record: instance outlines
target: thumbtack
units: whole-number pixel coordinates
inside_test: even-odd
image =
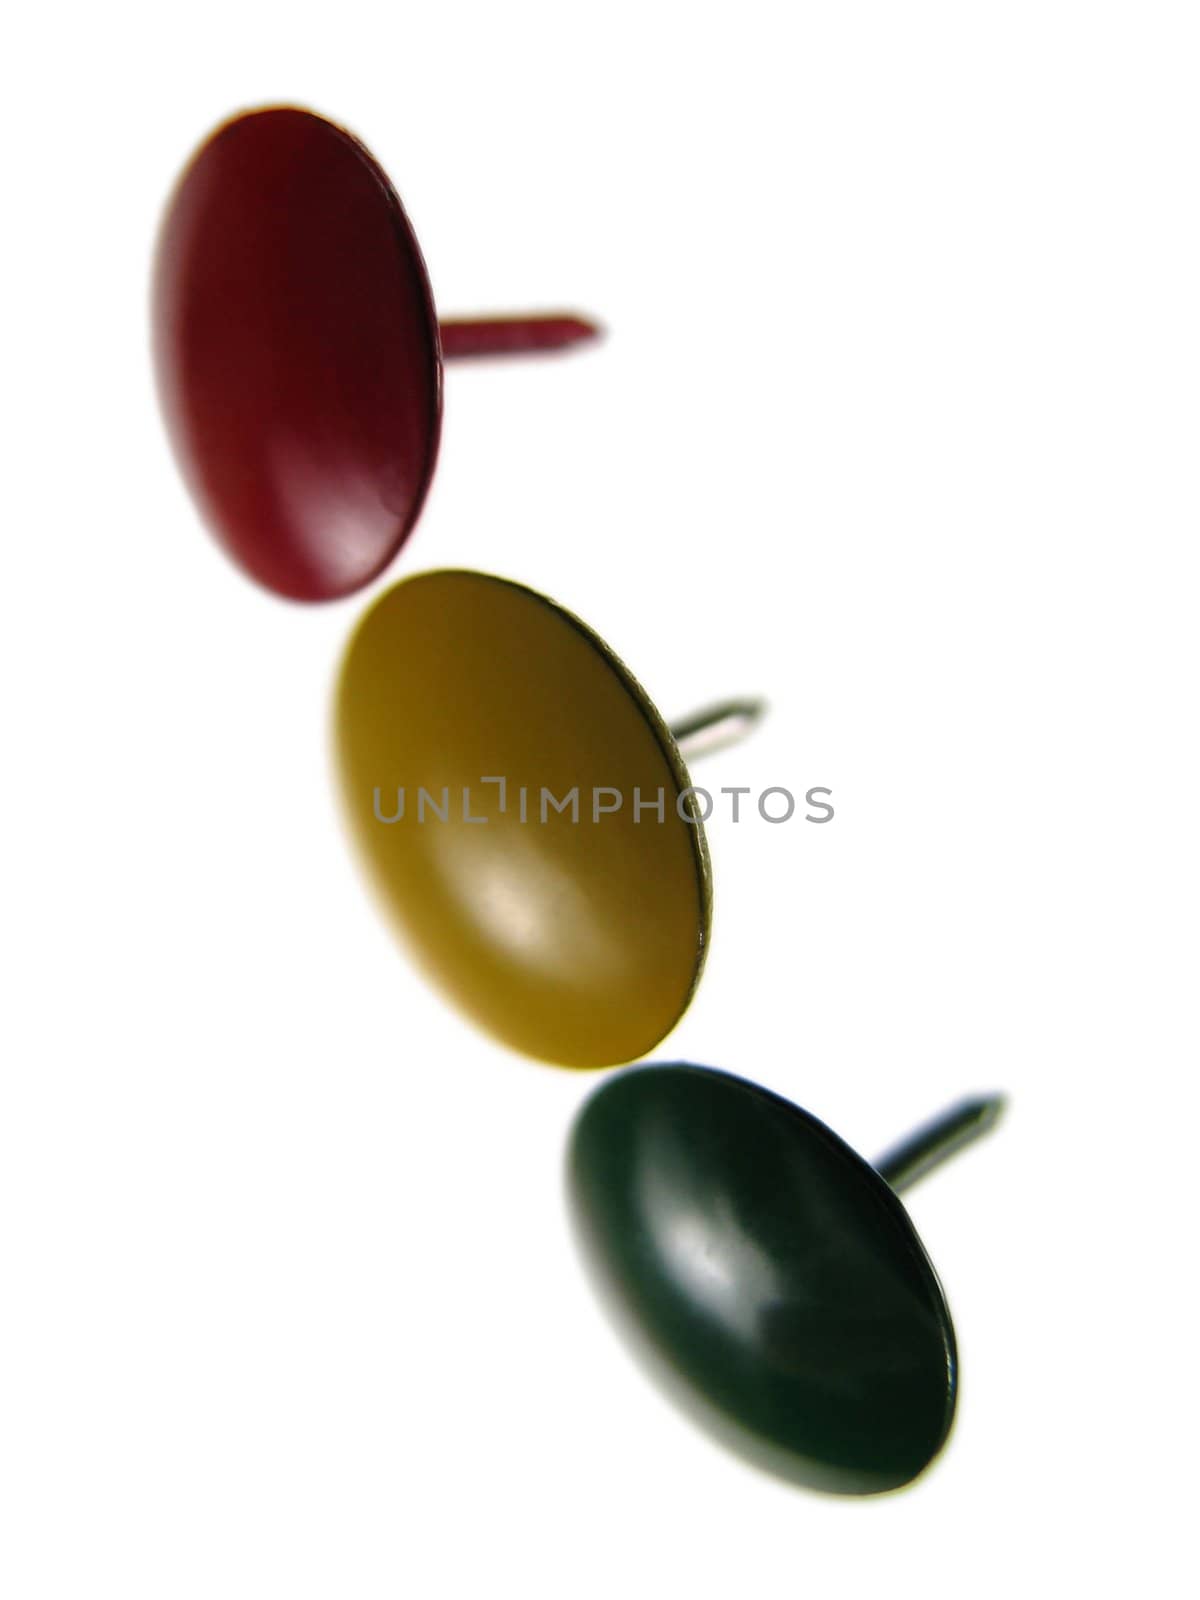
[[[900,1487],[924,1471],[948,1438],[955,1413],[958,1363],[953,1323],[940,1283],[897,1193],[993,1126],[1004,1104],[999,1096],[976,1097],[953,1106],[871,1166],[814,1116],[753,1083],[708,1067],[655,1064],[610,1077],[586,1102],[571,1133],[567,1185],[577,1237],[605,1306],[645,1367],[694,1420],[751,1463],[799,1485],[844,1494],[869,1494]]]
[[[307,110],[281,106],[241,114],[219,126],[194,154],[169,201],[158,244],[152,295],[155,362],[162,405],[177,460],[206,522],[233,560],[255,580],[285,597],[310,601],[343,597],[371,582],[395,557],[418,519],[434,471],[441,428],[443,358],[501,356],[562,349],[596,337],[600,329],[587,318],[559,312],[438,322],[422,252],[396,191],[369,151],[347,130]]]
[[[592,1068],[629,1061],[653,1049],[686,1011],[700,978],[711,934],[711,885],[700,795],[692,786],[682,755],[747,732],[764,712],[760,700],[730,700],[684,720],[674,736],[644,691],[605,643],[576,617],[548,598],[509,580],[473,571],[433,571],[406,578],[379,596],[363,616],[344,653],[335,702],[335,757],[349,831],[384,911],[426,974],[483,1029],[515,1050],[557,1065]]]

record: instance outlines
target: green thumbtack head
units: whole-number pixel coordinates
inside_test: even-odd
[[[994,1124],[1003,1105],[998,1096],[963,1101],[870,1166],[815,1117],[749,1081],[693,1065],[651,1065],[610,1078],[585,1104],[572,1133],[568,1174],[574,1221],[589,1265],[615,1317],[654,1372],[703,1424],[760,1466],[806,1486],[850,1495],[894,1489],[915,1478],[939,1452],[950,1430],[956,1402],[956,1348],[951,1317],[936,1274],[896,1192]]]

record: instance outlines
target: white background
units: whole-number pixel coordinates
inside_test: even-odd
[[[727,1596],[1185,1592],[1194,1494],[1197,790],[1196,536],[1200,497],[1200,47],[1194,6],[1085,3],[667,6],[210,4],[25,8],[7,28],[3,74],[4,705],[4,996],[0,1019],[0,1594],[33,1597]],[[336,819],[326,751],[331,673],[365,597],[317,610],[278,603],[237,577],[199,527],[164,446],[147,363],[147,271],[160,204],[180,164],[209,126],[236,108],[283,98],[338,116],[370,144],[404,195],[445,310],[577,305],[607,322],[604,346],[561,359],[450,370],[441,466],[423,523],[395,569],[474,564],[528,581],[577,609],[617,647],[669,716],[728,691],[766,692],[773,714],[754,741],[703,768],[714,782],[834,788],[834,824],[715,826],[716,926],[703,992],[660,1056],[727,1066],[797,1098],[869,1154],[963,1091],[1003,1087],[1013,1102],[1003,1129],[911,1195],[911,1211],[949,1292],[963,1357],[959,1422],[948,1452],[915,1489],[871,1502],[829,1500],[757,1476],[693,1430],[632,1366],[581,1281],[561,1204],[562,1142],[591,1080],[513,1059],[470,1030],[413,976],[369,904]]]

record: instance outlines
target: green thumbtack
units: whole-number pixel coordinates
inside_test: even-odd
[[[691,1065],[651,1065],[611,1078],[585,1103],[572,1134],[567,1175],[575,1226],[589,1266],[616,1319],[653,1371],[700,1422],[758,1465],[808,1487],[851,1495],[899,1488],[922,1472],[945,1443],[955,1413],[957,1368],[953,1323],[938,1279],[897,1193],[993,1125],[1003,1106],[999,1096],[962,1101],[870,1166],[818,1119],[764,1089],[726,1073]]]

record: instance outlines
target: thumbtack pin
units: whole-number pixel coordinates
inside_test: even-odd
[[[497,356],[560,349],[598,336],[595,323],[568,313],[438,321],[425,263],[398,195],[369,151],[345,129],[305,109],[281,107],[249,112],[220,125],[194,155],[169,201],[157,249],[153,298],[155,361],[163,409],[178,462],[206,521],[233,560],[264,586],[293,599],[320,600],[349,595],[376,577],[394,557],[417,521],[434,471],[441,427],[443,358]]]
[[[1003,1105],[998,1096],[962,1101],[871,1166],[814,1116],[750,1082],[703,1066],[654,1064],[611,1077],[586,1102],[571,1133],[567,1188],[578,1240],[606,1307],[650,1372],[701,1425],[754,1464],[807,1488],[866,1495],[902,1486],[928,1467],[947,1439],[957,1403],[957,1353],[951,1315],[933,1267],[896,1192],[994,1125]]]
[[[902,1192],[957,1153],[991,1130],[1003,1114],[1006,1102],[1003,1096],[994,1094],[962,1099],[913,1132],[873,1162],[875,1170],[896,1193]]]
[[[766,701],[760,698],[744,698],[730,700],[705,707],[690,715],[671,724],[671,734],[683,759],[689,761],[713,754],[738,743],[749,734],[766,713]]]

